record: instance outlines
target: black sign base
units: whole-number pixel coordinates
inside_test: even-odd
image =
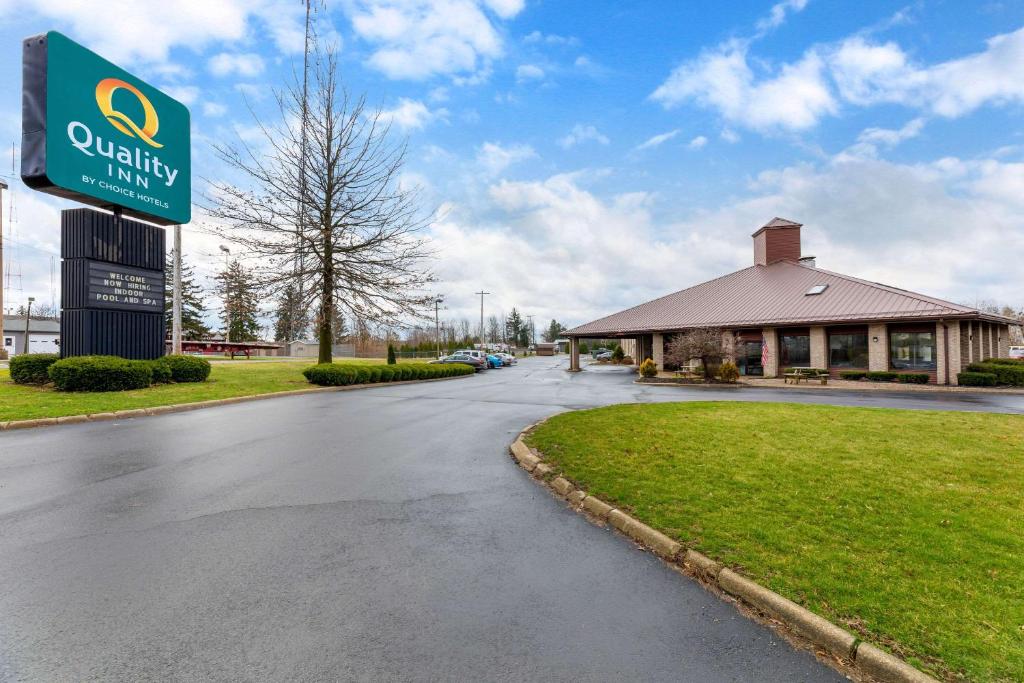
[[[165,354],[164,284],[165,252],[165,231],[161,228],[90,209],[72,209],[61,212],[62,288],[61,357],[100,354],[135,359],[152,359]]]

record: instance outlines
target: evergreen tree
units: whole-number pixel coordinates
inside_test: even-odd
[[[335,313],[332,322],[333,329],[332,330],[333,344],[337,344],[348,343],[350,336],[350,331],[345,317],[340,309],[336,307]]]
[[[392,365],[396,364],[396,355],[395,350],[393,345],[389,343],[388,345],[387,358],[387,364]]]
[[[529,346],[529,334],[528,327],[516,309],[514,307],[506,320],[507,337],[513,345],[522,347]]]
[[[181,285],[182,289],[181,312],[182,339],[193,340],[202,339],[210,336],[211,331],[204,321],[205,309],[203,298],[203,290],[196,282],[193,266],[187,263],[183,256],[182,260]],[[165,317],[167,334],[171,334],[173,327],[173,289],[174,279],[173,252],[167,255],[165,275]]]
[[[259,313],[259,299],[251,280],[249,270],[237,261],[232,261],[226,270],[218,275],[218,292],[226,304],[220,318],[226,330],[230,324],[230,339],[234,342],[258,340],[260,328],[258,317]]]
[[[544,341],[549,343],[554,342],[561,337],[564,327],[554,319],[552,319],[547,329],[543,334]]]
[[[277,299],[274,317],[274,337],[276,341],[288,341],[301,340],[306,338],[308,327],[308,316],[294,284],[287,285]]]

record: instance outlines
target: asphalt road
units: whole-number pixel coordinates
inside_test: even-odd
[[[564,359],[539,358],[462,380],[293,397],[141,419],[0,433],[0,680],[517,680],[834,681],[842,677],[608,530],[597,529],[534,483],[507,457],[507,447],[522,426],[557,411],[617,402],[712,399],[778,400],[1024,412],[1024,397],[914,394],[865,394],[773,389],[713,390],[639,386],[618,368],[566,374]]]

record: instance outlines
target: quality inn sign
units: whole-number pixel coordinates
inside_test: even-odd
[[[35,189],[100,207],[122,209],[125,214],[163,225],[189,223],[191,212],[190,124],[189,111],[184,105],[61,34],[54,31],[24,40],[22,174],[23,182]]]

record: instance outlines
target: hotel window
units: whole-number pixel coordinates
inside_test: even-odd
[[[810,363],[810,339],[809,332],[795,331],[781,331],[779,337],[781,367],[808,367]]]
[[[868,368],[868,339],[867,334],[858,332],[850,333],[829,333],[829,366],[840,368]]]
[[[4,337],[4,346],[12,346],[13,344],[13,338],[11,337]]]
[[[898,370],[933,370],[937,368],[936,357],[936,336],[934,331],[909,331],[905,332],[893,331],[890,334],[890,363],[892,368]]]

